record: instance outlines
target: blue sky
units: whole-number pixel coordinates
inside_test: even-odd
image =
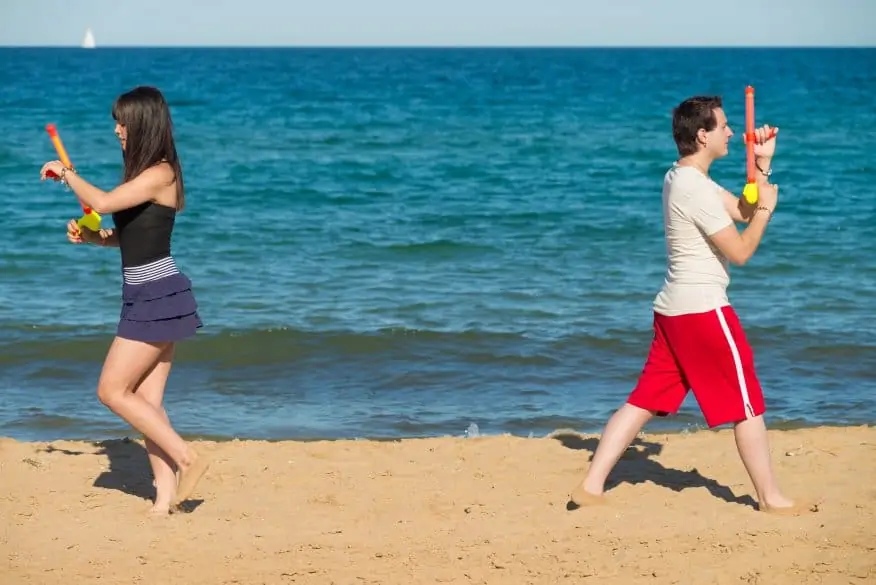
[[[719,2],[683,0],[201,0],[0,0],[0,45],[79,45],[87,26],[93,28],[98,46],[281,45],[287,46],[360,45],[477,45],[652,46],[667,45],[680,46],[791,45],[876,46],[876,0],[730,0]]]

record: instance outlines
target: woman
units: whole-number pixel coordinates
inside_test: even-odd
[[[196,484],[207,468],[208,462],[175,432],[162,405],[163,395],[173,359],[175,343],[194,334],[201,325],[189,278],[176,268],[170,249],[175,216],[184,207],[184,184],[173,136],[169,107],[159,90],[149,87],[138,87],[118,97],[111,113],[116,123],[115,132],[121,143],[124,171],[122,184],[108,193],[97,188],[59,161],[47,162],[41,170],[41,179],[53,178],[67,184],[83,204],[100,214],[112,214],[115,229],[90,230],[71,220],[67,227],[67,238],[74,243],[87,243],[120,248],[123,276],[122,307],[117,332],[106,357],[97,390],[100,401],[145,436],[145,443],[154,475],[156,492],[152,514],[165,515],[192,494]]]

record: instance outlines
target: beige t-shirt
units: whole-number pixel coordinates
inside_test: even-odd
[[[707,237],[732,224],[733,220],[724,205],[720,187],[695,167],[673,165],[664,177],[663,198],[664,229],[667,254],[667,269],[663,288],[656,297],[653,306],[656,312],[668,316],[711,311],[729,303],[726,290],[730,280],[728,261]]]

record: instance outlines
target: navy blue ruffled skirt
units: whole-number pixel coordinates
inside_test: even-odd
[[[176,342],[194,335],[203,324],[198,314],[196,300],[192,291],[192,283],[185,274],[178,272],[159,279],[137,284],[124,283],[122,293],[122,307],[116,336],[128,339],[145,342]]]

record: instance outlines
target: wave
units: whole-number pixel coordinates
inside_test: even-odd
[[[581,351],[614,351],[623,343],[616,338],[584,335],[554,340],[540,340],[521,333],[484,332],[475,330],[450,332],[394,328],[365,332],[339,331],[311,331],[283,328],[242,331],[225,331],[210,335],[200,335],[180,344],[179,350],[188,362],[213,362],[225,365],[266,365],[313,358],[349,358],[414,359],[439,353],[474,363],[503,363],[523,365],[555,365],[559,356]],[[30,328],[31,337],[0,344],[0,364],[13,365],[35,360],[93,360],[105,353],[111,336],[92,330],[86,332],[68,327]]]
[[[644,359],[652,333],[650,329],[614,328],[597,332],[577,332],[569,334],[539,335],[526,331],[486,331],[475,329],[455,331],[400,328],[395,327],[366,331],[336,330],[313,330],[279,327],[247,330],[225,330],[210,334],[201,334],[180,344],[179,351],[187,362],[218,363],[225,366],[282,364],[302,360],[417,360],[441,358],[476,364],[519,366],[556,366],[568,362],[580,364],[581,360],[600,361],[604,358],[627,358]],[[110,328],[58,326],[17,326],[0,327],[0,364],[8,366],[39,360],[94,360],[103,358],[113,333]],[[872,345],[848,343],[846,339],[839,339],[833,344],[823,338],[802,342],[797,333],[785,327],[748,327],[748,338],[760,351],[784,349],[804,360],[839,362],[860,365],[873,362],[876,350]]]

